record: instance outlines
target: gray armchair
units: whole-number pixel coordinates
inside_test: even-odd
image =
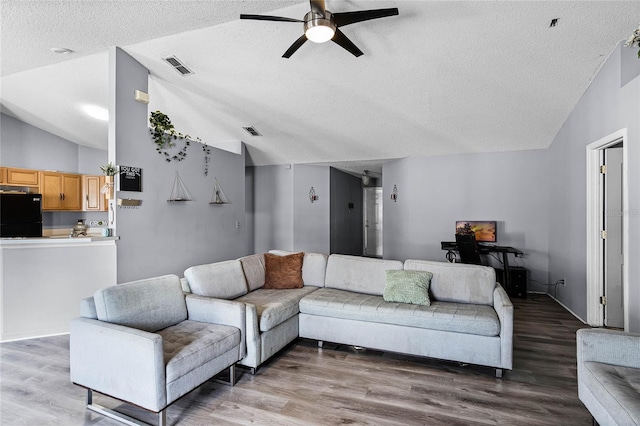
[[[96,292],[93,298],[82,300],[80,317],[72,320],[70,331],[70,376],[72,382],[87,389],[87,408],[109,417],[134,421],[122,414],[92,403],[92,390],[159,414],[158,423],[163,426],[166,422],[165,407],[229,367],[231,385],[235,384],[235,363],[245,356],[245,322],[246,310],[244,304],[183,294],[179,278],[173,274],[110,287]]]
[[[640,334],[625,333],[620,331],[601,329],[579,329],[577,333],[577,354],[578,396],[595,420],[602,426],[617,425],[640,425]]]

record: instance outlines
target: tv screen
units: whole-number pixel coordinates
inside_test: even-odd
[[[475,234],[476,241],[481,242],[497,242],[497,221],[456,221],[456,234],[460,229],[464,229],[467,224]]]

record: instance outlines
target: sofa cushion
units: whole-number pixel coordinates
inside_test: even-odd
[[[239,345],[241,341],[241,334],[239,329],[234,327],[187,320],[157,332],[163,337],[164,360],[166,367],[166,381],[169,383],[181,377]]]
[[[392,302],[416,304],[430,306],[429,287],[432,276],[430,272],[423,271],[385,270],[386,281],[383,298],[387,302]]]
[[[223,299],[234,299],[247,293],[247,286],[241,262],[238,260],[231,260],[190,267],[184,273],[192,292],[197,295],[212,297]]]
[[[328,257],[327,255],[319,253],[313,253],[305,252],[303,261],[302,274],[304,285],[308,285],[318,287],[324,287],[325,281],[325,276]],[[296,253],[291,251],[279,250],[270,250],[269,253],[282,256]]]
[[[393,324],[420,328],[487,336],[498,336],[500,331],[500,322],[494,309],[491,306],[442,302],[434,302],[429,306],[390,302],[385,302],[381,296],[370,295],[328,288],[323,288],[312,293],[301,300],[299,304],[301,313],[315,315],[362,321]]]
[[[265,276],[264,289],[290,289],[303,288],[302,269],[304,253],[299,253],[283,256],[279,256],[274,254],[264,253],[265,265]]]
[[[385,270],[403,270],[403,263],[399,261],[368,258],[355,256],[333,254],[328,258],[325,281],[325,287],[383,296],[385,284]]]
[[[241,263],[249,291],[252,291],[262,287],[265,282],[265,260],[263,254],[253,254],[255,255],[246,256],[239,259]]]
[[[404,270],[413,270],[428,271],[433,274],[430,287],[432,300],[463,303],[493,305],[493,293],[496,286],[495,270],[489,267],[456,263],[429,261],[423,260],[405,260],[404,265]]]
[[[94,295],[96,314],[98,320],[152,332],[171,326],[187,319],[187,309],[179,278],[175,275],[166,275],[118,285],[99,290]]]
[[[640,369],[607,364],[587,360],[584,364],[584,374],[580,379],[583,383],[593,394],[598,396],[598,401],[611,417],[615,420],[615,424],[640,424]]]
[[[254,291],[237,299],[239,301],[255,305],[259,321],[259,328],[262,333],[273,328],[299,313],[299,301],[304,297],[319,289],[316,287],[306,286],[299,289],[267,289],[263,288]]]

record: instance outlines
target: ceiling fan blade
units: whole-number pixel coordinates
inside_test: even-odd
[[[320,15],[324,16],[326,8],[325,7],[325,1],[323,0],[310,0],[310,3],[311,11]]]
[[[284,17],[274,16],[263,15],[247,14],[241,14],[240,19],[260,20],[269,21],[293,22],[304,22],[304,21],[296,19]]]
[[[282,57],[285,58],[290,58],[290,56],[298,50],[307,40],[306,36],[303,34],[302,36],[295,41],[283,55]]]
[[[336,33],[332,39],[335,43],[339,45],[357,57],[363,55],[363,52],[352,42],[338,29],[336,29]]]
[[[399,13],[397,8],[390,8],[386,9],[365,10],[352,12],[334,13],[333,15],[335,22],[338,27],[347,25],[368,20],[398,15]]]

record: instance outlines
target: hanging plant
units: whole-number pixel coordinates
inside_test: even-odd
[[[204,143],[202,148],[205,155],[204,158],[204,176],[208,176],[209,167],[211,151],[211,147]]]
[[[101,171],[103,172],[105,176],[113,176],[117,174],[117,168],[111,162],[107,164],[100,166]]]
[[[160,155],[164,155],[166,161],[170,162],[174,160],[179,162],[185,159],[187,155],[187,148],[189,148],[191,136],[187,134],[183,134],[176,131],[168,116],[160,111],[155,111],[150,114],[149,122],[151,126],[149,130],[156,145],[156,150]],[[183,140],[184,144],[181,150],[172,156],[168,151],[172,148],[175,148],[177,140]],[[197,142],[201,142],[200,138],[196,138]]]

